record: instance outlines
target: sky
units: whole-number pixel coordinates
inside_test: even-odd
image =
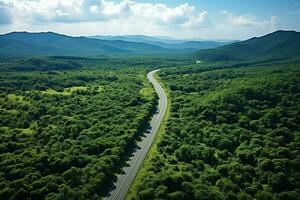
[[[86,36],[91,35],[136,35],[165,36],[183,39],[199,39],[210,40],[234,39],[241,40],[270,33],[277,30],[293,30],[300,31],[300,24],[298,19],[300,19],[300,0],[185,0],[100,0],[0,0],[0,33],[2,34],[14,31],[43,32],[49,31],[76,36],[82,35]]]

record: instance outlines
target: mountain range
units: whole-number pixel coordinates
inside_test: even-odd
[[[94,56],[110,54],[138,53],[153,53],[155,52],[160,53],[165,52],[165,49],[161,47],[149,44],[128,42],[120,40],[111,41],[105,40],[93,39],[85,37],[73,37],[59,34],[51,32],[33,33],[23,32],[14,32],[6,34],[0,36],[0,55],[13,55],[17,56],[34,55],[55,55]]]
[[[231,43],[230,42],[200,41],[188,41],[169,38],[154,37],[138,35],[126,36],[106,36],[80,37],[75,37],[49,32],[34,33],[24,32],[12,32],[0,36],[0,56],[18,56],[82,56],[80,57],[89,56],[118,55],[158,54],[158,55],[170,53],[185,54],[193,54],[195,59],[203,61],[237,61],[254,59],[258,60],[275,59],[283,59],[298,56],[300,57],[300,33],[293,31],[277,31],[261,37],[255,37],[248,40]]]
[[[245,41],[230,44],[220,47],[212,49],[198,51],[194,55],[196,59],[206,61],[221,61],[244,60],[249,60],[254,59],[258,60],[277,59],[284,59],[293,57],[300,56],[300,32],[292,31],[284,31],[280,30],[264,36],[260,37],[255,37]]]
[[[218,41],[200,40],[196,39],[190,40],[176,39],[168,37],[159,37],[140,35],[126,35],[122,36],[91,36],[90,38],[105,40],[109,40],[113,41],[116,40],[120,40],[130,42],[140,42],[148,44],[150,44],[162,47],[167,49],[188,50],[195,50],[193,51],[204,49],[209,49],[218,47],[235,42],[230,40]]]
[[[214,48],[226,44],[221,42],[199,41],[182,41],[168,40],[169,43],[153,38],[145,36],[135,37],[123,37],[115,38],[95,37],[91,38],[87,37],[75,37],[49,32],[32,33],[26,32],[12,32],[0,36],[0,55],[18,56],[35,55],[53,56],[56,55],[87,56],[94,56],[118,54],[156,54],[182,52],[186,53],[201,49]]]

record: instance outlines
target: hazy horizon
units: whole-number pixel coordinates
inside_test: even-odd
[[[140,37],[138,36],[144,37],[148,37],[170,40],[190,40],[190,41],[194,40],[205,41],[229,41],[238,40],[234,38],[222,38],[218,39],[202,38],[182,38],[174,37],[166,35],[152,35],[134,34],[125,34],[121,35],[117,34],[113,35],[114,34],[106,34],[86,35],[67,34],[59,32],[51,31],[52,30],[44,31],[31,31],[23,30],[19,30],[17,31],[12,31],[1,33],[0,34],[1,35],[3,35],[16,32],[16,33],[20,33],[24,32],[29,33],[56,33],[56,34],[69,36],[76,37],[98,37],[96,36],[103,37],[133,37],[135,36]],[[252,36],[255,37],[257,36]]]

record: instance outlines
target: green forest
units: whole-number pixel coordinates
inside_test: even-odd
[[[0,0],[0,200],[300,200],[300,0]]]
[[[273,62],[266,62],[261,64],[238,64],[215,63],[186,66],[164,69],[159,72],[159,76],[165,87],[169,91],[170,107],[168,120],[164,129],[156,144],[156,149],[144,164],[134,186],[130,191],[129,199],[149,200],[156,199],[165,199],[180,200],[184,199],[211,200],[293,200],[300,199],[300,81],[300,66],[298,62],[277,63]]]
[[[39,58],[2,59],[0,65],[1,70],[0,79],[1,124],[0,145],[0,199],[101,199],[106,195],[126,161],[129,151],[135,148],[135,144],[147,126],[157,104],[157,97],[145,74],[152,69],[165,66],[157,75],[167,91],[170,104],[166,126],[156,141],[155,150],[144,164],[127,199],[155,199],[252,200],[291,200],[300,199],[300,126],[300,65],[293,60],[281,62],[242,62],[210,63],[190,65],[188,59],[152,58],[102,58],[88,59],[76,57],[43,57]]]
[[[75,57],[71,56],[25,57],[0,57],[0,200],[26,200],[103,199],[113,187],[118,177],[137,148],[137,144],[145,134],[151,132],[149,122],[153,115],[158,112],[158,96],[146,76],[149,71],[160,68],[155,76],[168,95],[168,108],[160,130],[157,134],[153,144],[125,199],[136,200],[183,200],[300,200],[300,71],[299,56],[284,59],[264,60],[259,59],[220,61],[204,61],[197,64],[193,56],[155,55],[146,56]]]
[[[122,165],[127,150],[131,148],[140,135],[156,106],[156,96],[152,87],[146,79],[146,68],[137,68],[102,66],[91,68],[87,66],[94,64],[75,61],[70,62],[64,58],[31,58],[33,59],[7,60],[1,61],[0,87],[0,103],[1,107],[0,121],[1,125],[0,132],[0,199],[6,200],[11,199],[98,199],[104,196],[116,177],[115,175]]]

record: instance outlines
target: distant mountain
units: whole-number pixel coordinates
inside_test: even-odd
[[[208,49],[219,47],[228,44],[233,43],[230,41],[223,41],[225,42],[218,41],[214,41],[184,40],[180,40],[172,38],[162,37],[155,37],[140,35],[127,35],[123,36],[91,36],[90,38],[113,41],[116,40],[121,40],[131,42],[141,42],[158,46],[168,49],[184,50],[185,49],[193,50]]]
[[[59,34],[51,32],[33,33],[23,32],[12,32],[4,35],[0,35],[0,55],[20,56],[31,55],[66,55],[77,56],[75,55],[85,56],[89,55],[90,56],[112,54],[130,54],[165,53],[169,51],[162,47],[146,43],[136,42],[130,42],[119,40],[112,40],[114,41],[94,39],[83,37],[73,37]]]
[[[90,36],[90,38],[105,40],[121,40],[131,42],[141,42],[146,43],[151,42],[166,43],[171,44],[175,43],[179,43],[189,41],[187,40],[181,40],[173,38],[167,37],[152,36],[140,35],[122,35],[118,36],[110,35],[104,36],[106,35],[98,35],[96,36]]]
[[[165,48],[178,49],[192,49],[197,50],[206,49],[210,49],[222,46],[231,43],[229,42],[223,43],[223,42],[205,41],[188,41],[184,42],[175,44],[155,44],[157,45]]]
[[[260,37],[255,37],[246,41],[238,42],[213,49],[199,51],[195,54],[195,58],[199,60],[216,61],[241,60],[247,60],[254,59],[258,60],[273,59],[281,59],[290,58],[296,56],[300,56],[300,33],[293,31],[276,31],[276,32]]]

